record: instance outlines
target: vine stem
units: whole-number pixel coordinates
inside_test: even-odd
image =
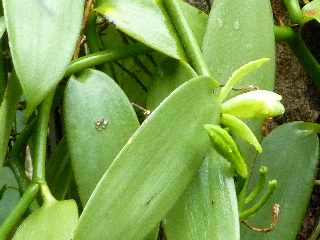
[[[164,0],[162,2],[166,11],[170,18],[177,31],[187,56],[192,65],[195,69],[198,75],[210,76],[211,75],[207,65],[203,58],[201,50],[193,33],[185,17],[184,16],[181,8],[178,1],[174,0]]]
[[[150,48],[149,48],[144,45],[140,43],[135,43],[137,44],[131,44],[124,48],[121,48],[113,50],[100,51],[83,57],[81,57],[73,61],[68,67],[65,74],[65,77],[68,77],[84,69],[88,68],[108,62],[120,60],[126,58],[144,54],[148,52],[150,52]]]
[[[283,0],[284,4],[288,10],[289,16],[292,22],[298,24],[302,26],[305,22],[303,14],[299,4],[299,0]]]
[[[34,169],[32,182],[44,183],[45,181],[45,173],[46,151],[47,139],[48,131],[48,127],[51,108],[54,96],[55,91],[51,91],[40,107],[39,114],[35,136],[34,159],[33,169]]]
[[[29,206],[36,196],[40,188],[39,184],[35,183],[31,183],[33,184],[30,184],[15,208],[0,227],[0,239],[7,239],[11,232],[13,228],[17,225],[20,220],[22,215],[25,213]]]
[[[291,28],[287,26],[276,26],[274,27],[276,39],[278,41],[285,41],[288,43],[290,47],[298,58],[300,62],[318,87],[320,87],[320,66],[318,62],[305,44],[299,32],[296,32]]]

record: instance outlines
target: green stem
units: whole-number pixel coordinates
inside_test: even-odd
[[[297,33],[295,38],[293,42],[289,41],[288,43],[303,66],[318,87],[320,87],[320,66],[318,62],[307,47],[302,39],[300,34]]]
[[[45,170],[46,154],[46,150],[48,130],[48,126],[51,108],[54,96],[55,91],[52,91],[40,106],[38,122],[37,123],[37,127],[35,135],[34,160],[34,164],[33,169],[34,169],[33,178],[32,182],[44,183],[45,181]]]
[[[259,169],[259,176],[258,181],[253,190],[245,199],[244,202],[245,204],[249,204],[254,200],[255,200],[258,195],[260,194],[264,187],[266,180],[266,176],[268,171],[267,167],[263,166]]]
[[[285,26],[279,26],[275,25],[274,28],[275,38],[277,42],[286,41],[286,42],[291,41],[296,38],[296,33],[291,27]]]
[[[299,0],[283,0],[284,4],[288,10],[289,16],[292,22],[298,24],[302,26],[305,23],[302,11],[299,4]]]
[[[115,61],[139,55],[144,54],[150,51],[151,50],[144,45],[140,43],[136,43],[128,46],[129,47],[113,50],[101,51],[79,58],[71,63],[68,67],[65,74],[65,77],[71,76],[71,75],[76,73],[87,68],[88,68],[108,62]]]
[[[7,84],[7,75],[5,67],[5,61],[3,55],[3,49],[2,44],[3,46],[3,41],[1,38],[0,43],[0,105],[1,105],[5,92],[5,91]]]
[[[57,201],[53,196],[47,184],[41,184],[41,192],[43,200],[44,200],[44,204],[46,205],[50,205],[57,202]]]
[[[282,26],[284,27],[275,27],[276,38],[280,40],[284,40],[288,43],[290,47],[298,58],[300,62],[303,66],[304,68],[313,80],[315,84],[319,87],[320,87],[320,66],[317,60],[316,59],[305,44],[302,38],[300,33],[296,32],[292,29],[288,27]]]
[[[24,213],[26,212],[29,206],[36,196],[39,190],[39,185],[35,183],[34,183],[30,185],[29,186],[24,194],[15,208],[0,227],[0,239],[4,240],[7,239],[14,228],[19,222]]]
[[[204,60],[202,54],[201,50],[193,33],[185,17],[184,16],[181,8],[178,1],[174,0],[164,0],[163,3],[165,8],[179,35],[181,41],[183,45],[187,56],[193,67],[195,68],[196,72],[200,75],[210,76],[210,72],[207,65]]]
[[[240,220],[245,220],[249,218],[249,217],[253,215],[263,207],[268,200],[269,200],[276,189],[277,187],[277,181],[275,180],[273,180],[269,182],[268,191],[255,205],[248,209],[240,213]]]

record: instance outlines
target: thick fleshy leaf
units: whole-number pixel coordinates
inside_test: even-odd
[[[67,200],[43,206],[30,215],[19,227],[14,235],[13,240],[44,240],[42,239],[51,240],[68,240],[72,239],[74,230],[77,224],[78,220],[78,212],[76,203],[72,200]]]
[[[10,134],[16,111],[16,106],[18,102],[21,95],[21,91],[20,86],[16,77],[12,76],[10,80],[9,81],[7,88],[5,92],[4,98],[0,106],[0,166],[2,166],[7,152],[8,143]]]
[[[14,208],[18,202],[20,198],[20,195],[18,189],[18,185],[14,176],[12,172],[9,168],[5,167],[4,167],[0,169],[0,220],[0,224],[1,224]]]
[[[104,16],[113,23],[122,31],[133,38],[145,44],[154,49],[167,55],[180,60],[184,59],[184,53],[173,27],[167,17],[163,12],[158,3],[154,0],[147,1],[143,0],[98,0],[96,4],[96,11]]]
[[[121,151],[100,181],[82,213],[78,227],[75,234],[75,240],[116,239],[140,239],[150,232],[161,220],[183,192],[200,166],[210,146],[209,138],[202,126],[206,123],[217,123],[219,116],[219,112],[215,107],[217,103],[212,93],[214,82],[210,78],[201,77],[189,81],[178,88],[147,118]]]
[[[66,68],[72,57],[80,32],[82,19],[84,0],[57,0],[53,1],[25,0],[3,0],[4,11],[9,39],[9,43],[12,57],[15,68],[27,101],[27,117],[34,109],[58,83],[63,76]]]
[[[161,226],[157,225],[156,228],[155,228],[143,239],[146,240],[158,240],[159,234],[160,229],[158,228]]]
[[[131,101],[144,107],[146,100],[147,90],[149,89],[156,69],[157,62],[157,56],[162,56],[162,54],[157,52],[153,51],[147,55],[137,56],[130,58],[120,60],[116,62],[112,62],[105,64],[101,70],[105,72],[115,80],[123,90]],[[134,42],[132,39],[123,33],[117,30],[116,27],[111,25],[104,31],[101,37],[103,46],[105,50],[120,49],[126,47]]]
[[[118,153],[139,126],[139,123],[135,113],[129,101],[126,96],[114,81],[104,73],[94,70],[86,70],[80,76],[71,78],[66,89],[65,96],[64,110],[65,118],[65,127],[72,165],[75,177],[82,203],[85,204],[88,200],[97,183]]]
[[[175,206],[169,213],[163,223],[167,239],[178,240],[215,239],[219,240],[230,239],[235,240],[240,238],[240,233],[239,220],[236,195],[233,179],[233,173],[230,168],[230,164],[215,152],[213,150],[208,156],[202,167],[199,171],[198,177],[194,178],[193,182],[182,197],[178,201]]]
[[[250,85],[254,85],[262,89],[272,90],[274,84],[275,64],[275,46],[273,28],[273,20],[271,8],[269,0],[249,0],[245,1],[223,0],[215,0],[211,10],[208,24],[202,47],[205,59],[214,78],[222,83],[226,82],[233,72],[241,66],[251,61],[262,58],[271,58],[270,62],[263,65],[259,71],[244,78],[236,87],[244,87]]]
[[[318,0],[313,0],[305,5],[302,9],[302,11],[305,17],[310,18],[316,19],[319,23],[320,21],[320,1]]]
[[[63,138],[56,147],[49,160],[46,169],[46,180],[50,190],[56,199],[63,200],[67,193],[71,184],[71,181],[73,177],[71,165],[70,156],[67,143],[66,138]]]
[[[180,85],[196,76],[196,74],[192,68],[188,64],[179,62],[173,59],[168,58],[159,64],[158,71],[154,79],[153,85],[148,93],[147,103],[147,107],[149,110],[153,110],[172,92]]]
[[[308,206],[313,187],[313,182],[318,162],[319,152],[319,141],[317,135],[311,130],[306,130],[305,123],[300,122],[296,122],[283,125],[272,131],[270,135],[263,140],[262,145],[264,150],[262,154],[258,156],[256,169],[259,169],[259,165],[264,165],[268,167],[269,171],[268,177],[271,179],[277,179],[279,184],[278,188],[272,197],[264,207],[253,217],[248,220],[252,225],[263,227],[269,227],[271,223],[271,213],[272,205],[276,203],[280,204],[280,219],[274,231],[266,234],[251,231],[243,227],[241,234],[241,239],[246,240],[273,240],[277,239],[286,240],[294,240],[299,231],[305,215],[306,210]],[[257,177],[254,177],[253,182],[257,182]]]
[[[4,18],[5,17],[0,17],[0,53],[1,51],[0,60],[0,105],[1,105],[5,91],[7,83],[7,73],[5,68],[4,59],[2,52],[3,46],[2,48],[3,43],[2,38],[4,33],[6,29]],[[1,2],[0,3],[2,6]]]
[[[1,39],[6,29],[5,21],[4,17],[0,17],[0,37]]]
[[[203,38],[205,34],[208,20],[208,15],[195,7],[194,7],[182,0],[177,0],[180,4],[180,6],[182,9],[184,15],[199,45],[200,47],[202,44]]]

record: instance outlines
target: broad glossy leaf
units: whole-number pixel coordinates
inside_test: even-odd
[[[3,47],[3,42],[2,38],[6,28],[5,25],[4,17],[0,17],[0,54],[1,52],[0,59],[0,105],[1,105],[6,87],[7,83],[7,73],[5,68],[4,59],[2,51]],[[1,5],[1,1],[0,3]]]
[[[160,228],[159,230],[160,225],[161,224],[157,225],[145,238],[142,239],[147,240],[158,240],[159,234]]]
[[[271,223],[271,210],[274,203],[280,204],[280,217],[279,222],[273,232],[265,234],[250,231],[243,227],[241,234],[241,239],[246,240],[273,240],[277,239],[286,240],[294,240],[299,231],[305,215],[306,210],[308,206],[313,187],[313,182],[318,162],[319,152],[319,141],[317,135],[311,130],[306,130],[305,123],[300,122],[296,122],[282,125],[274,130],[263,140],[262,145],[264,150],[262,154],[258,156],[256,169],[259,169],[259,165],[264,165],[268,167],[269,171],[268,177],[271,179],[277,179],[279,186],[275,193],[265,206],[253,217],[248,220],[251,224],[263,227],[268,227]],[[258,180],[254,177],[253,182]]]
[[[208,15],[195,7],[194,7],[182,0],[178,0],[183,11],[183,13],[188,22],[190,27],[193,32],[193,33],[196,38],[199,45],[200,47],[202,44],[203,38],[206,31],[207,24],[208,20]]]
[[[68,240],[72,239],[74,230],[77,224],[78,220],[78,212],[76,203],[72,200],[67,200],[65,201],[57,202],[50,205],[45,205],[40,208],[34,212],[24,220],[17,230],[12,240],[44,240],[42,239],[51,240]]]
[[[70,186],[73,175],[72,174],[72,170],[71,165],[70,156],[67,143],[66,138],[63,138],[56,147],[49,160],[46,169],[46,177],[47,183],[51,191],[55,198],[59,200],[63,200],[67,193]]]
[[[5,167],[1,167],[0,172],[0,190],[1,188],[0,195],[0,225],[14,208],[18,202],[20,198],[20,195],[18,189],[18,185],[14,176],[12,172],[9,168]]]
[[[208,137],[203,127],[204,123],[214,123],[218,121],[219,113],[215,99],[212,92],[214,82],[208,77],[201,77],[189,81],[178,88],[147,118],[121,151],[100,181],[82,213],[78,227],[75,234],[75,240],[115,239],[140,239],[150,232],[161,220],[183,192],[200,166],[210,145]]]
[[[7,152],[8,143],[11,130],[14,119],[15,118],[16,106],[18,102],[21,95],[21,91],[20,86],[16,77],[12,76],[9,80],[9,82],[7,88],[5,92],[4,98],[0,106],[0,166],[2,166]]]
[[[232,172],[230,168],[230,164],[215,152],[211,151],[208,156],[197,176],[184,194],[169,213],[163,223],[167,239],[178,240],[194,240],[215,239],[219,240],[230,239],[240,239],[239,222],[236,194],[234,185]]]
[[[204,57],[208,65],[213,76],[222,83],[226,82],[233,72],[241,66],[251,61],[263,58],[268,58],[271,60],[262,66],[258,71],[243,78],[234,88],[245,88],[252,86],[267,90],[273,90],[275,75],[275,42],[273,28],[273,17],[270,0],[250,0],[244,1],[222,0],[215,0],[210,13],[207,29],[202,46]],[[249,165],[252,165],[256,156],[255,150],[250,146],[241,143],[242,151]],[[254,121],[247,121],[250,127],[258,138],[261,139],[261,129],[262,121],[256,120]]]
[[[167,55],[177,59],[184,59],[184,53],[173,27],[168,20],[168,18],[162,11],[158,3],[154,0],[144,1],[146,0],[98,0],[96,4],[96,11],[104,16],[118,27],[122,31],[133,38]]]
[[[157,52],[153,52],[146,55],[138,56],[121,60],[116,62],[105,64],[103,70],[116,81],[126,94],[131,101],[142,106],[145,106],[147,91],[150,87],[157,64],[156,57],[161,54]],[[106,50],[111,49],[119,49],[126,47],[134,41],[131,38],[116,29],[116,27],[111,25],[104,31],[101,37],[103,45]]]
[[[3,16],[1,17],[0,18],[0,37],[1,39],[6,29],[5,20]]]
[[[320,22],[320,1],[318,0],[313,0],[305,5],[302,9],[302,11],[305,17],[313,18]]]
[[[192,68],[188,64],[176,61],[177,60],[167,58],[160,63],[151,88],[148,93],[147,104],[147,109],[153,110],[172,92],[180,85],[196,76],[196,74]]]
[[[87,70],[77,77],[73,76],[69,81],[65,94],[64,112],[65,116],[65,127],[72,165],[75,177],[82,203],[85,204],[89,198],[97,183],[118,153],[138,127],[139,123],[130,102],[122,91],[114,81],[105,74],[96,70]]]
[[[34,109],[57,84],[62,79],[65,70],[72,57],[77,41],[79,37],[82,20],[83,6],[84,0],[57,0],[53,1],[47,0],[3,0],[4,11],[9,39],[9,43],[13,62],[25,96],[27,100],[27,115],[29,115]]]
[[[223,0],[215,0],[211,10],[206,32],[202,46],[204,57],[214,78],[222,83],[226,82],[233,72],[241,66],[251,61],[262,58],[271,58],[270,62],[262,66],[261,69],[254,74],[251,74],[242,80],[236,87],[244,87],[250,85],[254,85],[262,89],[273,90],[275,70],[275,46],[273,28],[273,20],[271,8],[269,0],[249,0],[245,1]]]

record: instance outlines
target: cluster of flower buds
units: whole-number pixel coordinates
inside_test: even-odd
[[[238,175],[244,178],[248,177],[248,171],[246,163],[241,154],[236,143],[235,142],[229,132],[241,138],[245,141],[254,146],[258,153],[262,153],[262,147],[254,134],[248,126],[240,119],[252,119],[254,118],[263,119],[282,115],[285,111],[284,107],[281,102],[282,98],[281,96],[271,91],[263,90],[256,90],[240,94],[226,101],[224,101],[234,87],[243,77],[256,70],[270,59],[263,58],[256,61],[252,61],[236,70],[221,90],[218,98],[221,102],[221,123],[228,131],[223,128],[219,125],[205,125],[205,129],[207,130],[214,148],[221,155],[227,160],[229,161]]]

